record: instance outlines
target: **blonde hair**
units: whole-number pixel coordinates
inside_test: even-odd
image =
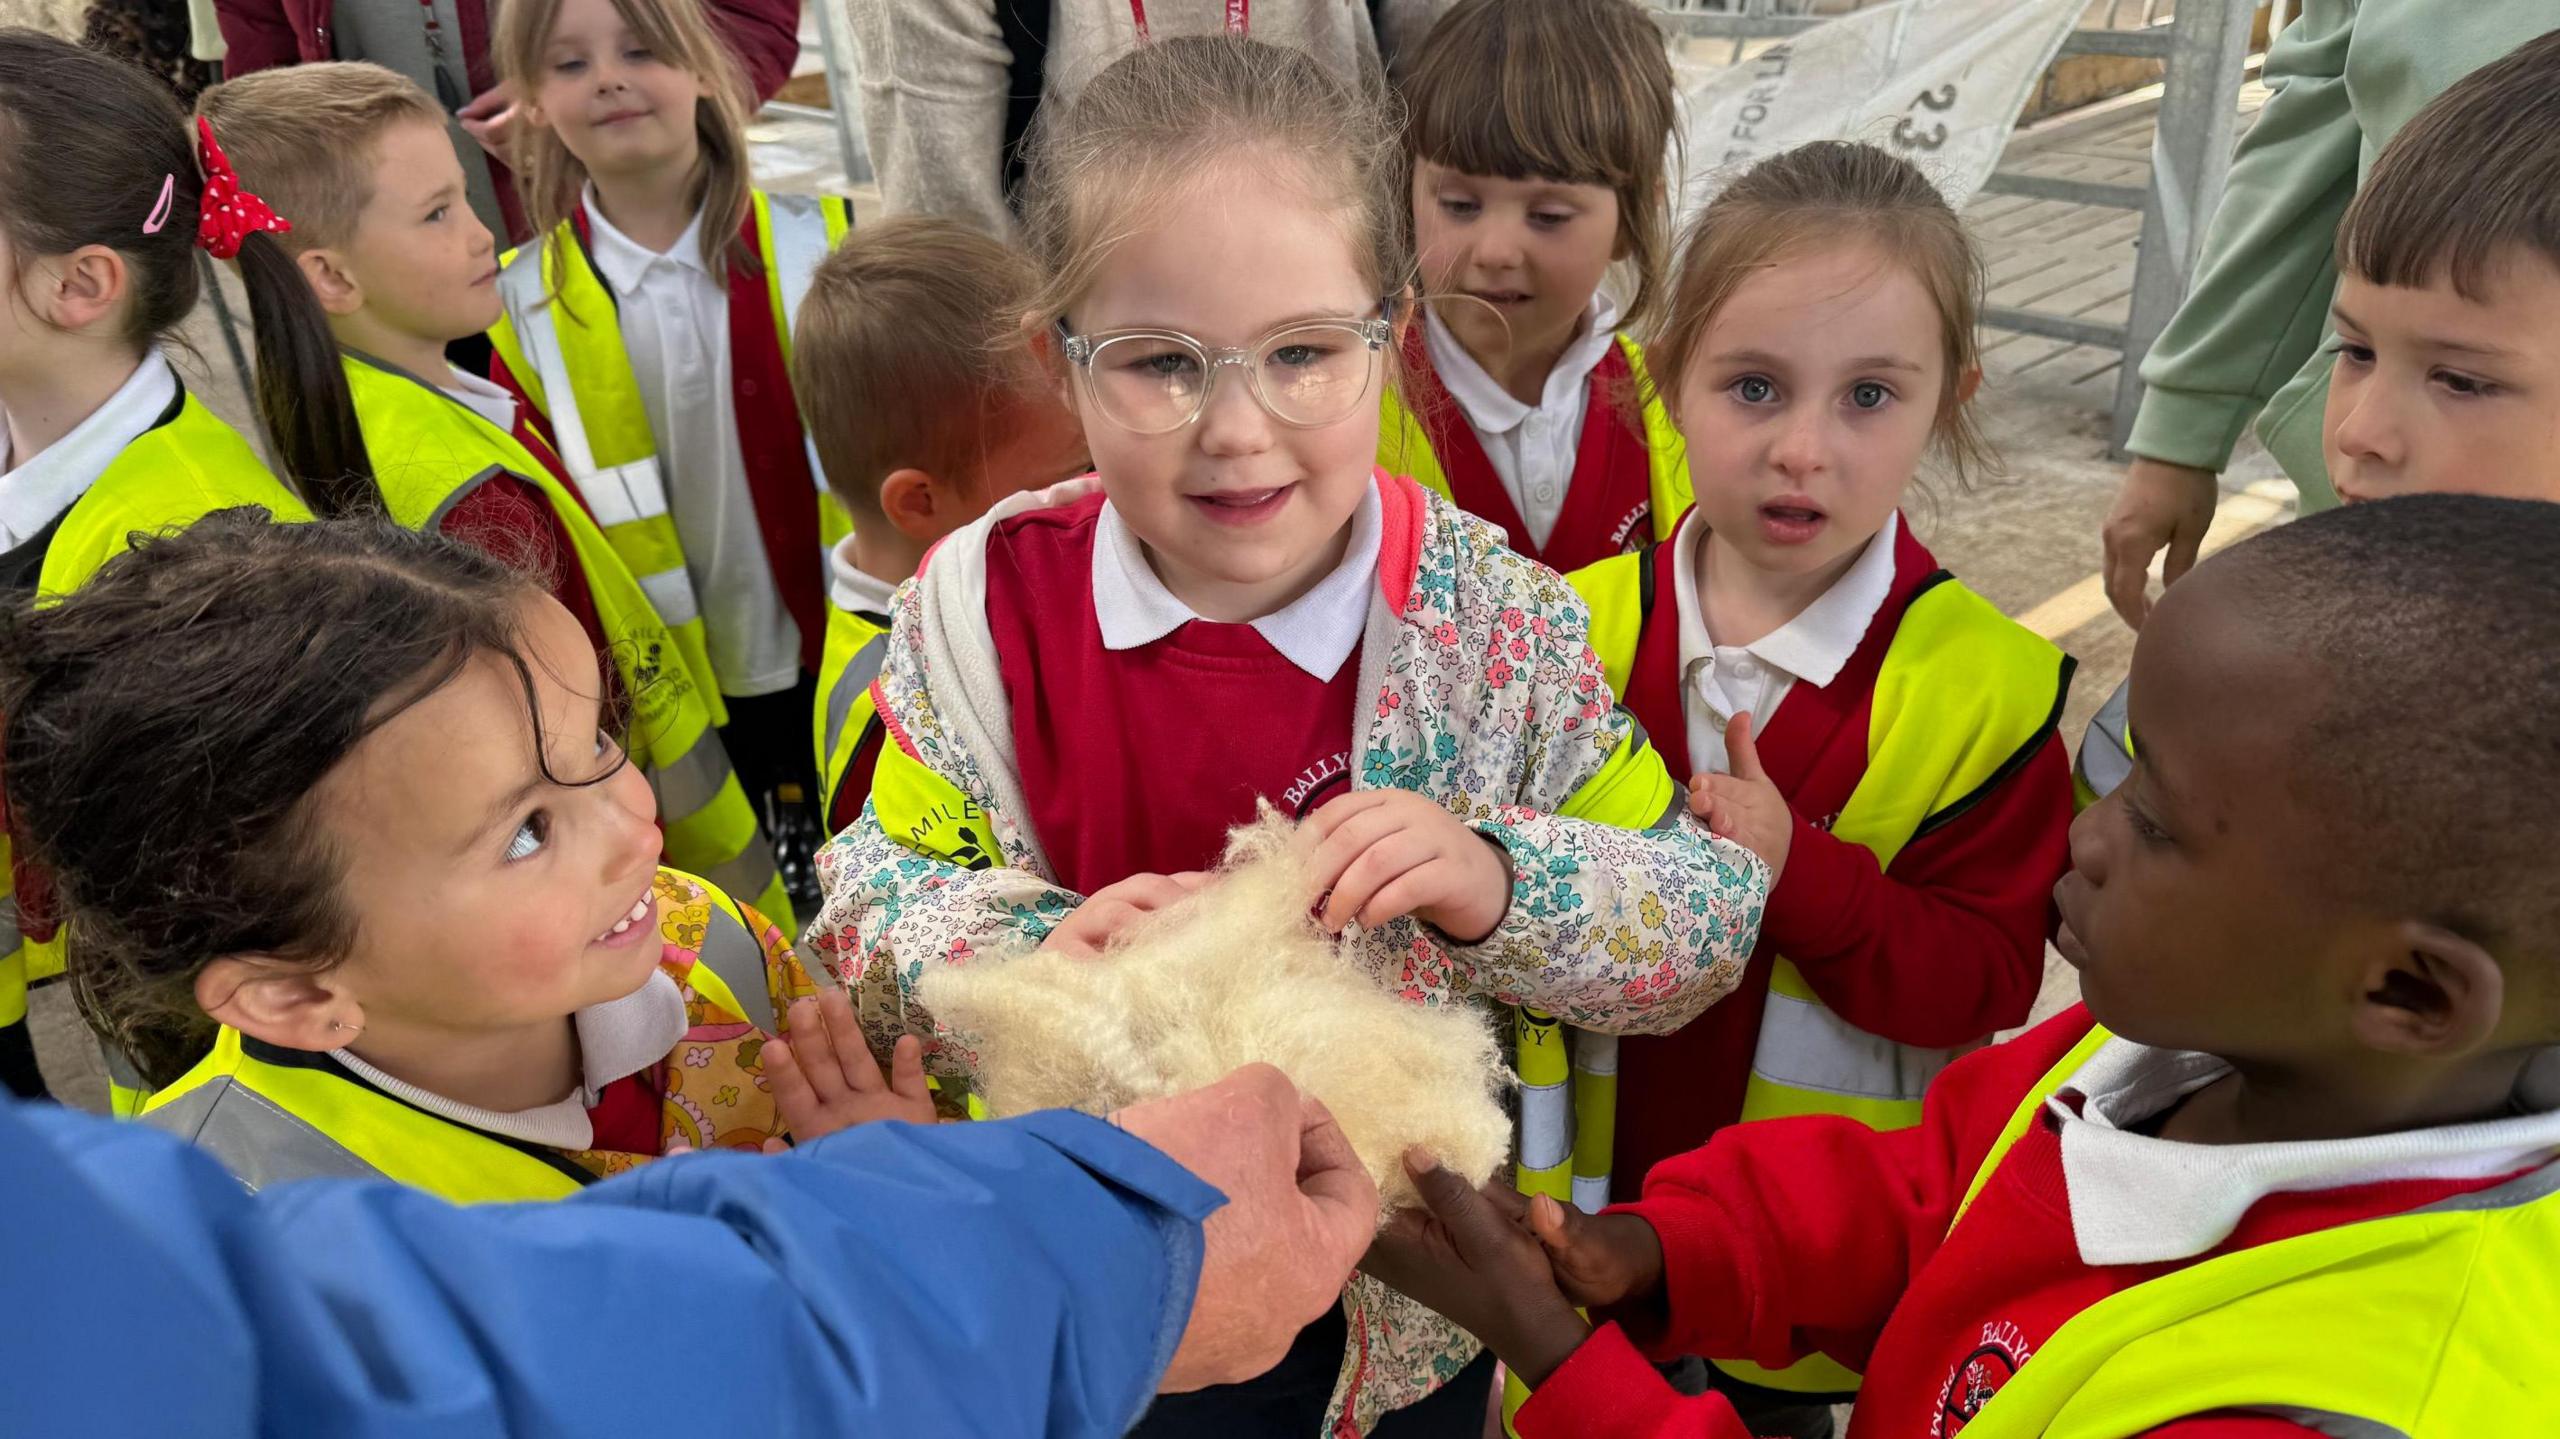
[[[207,89],[196,105],[243,183],[293,226],[283,234],[256,233],[246,238],[236,260],[253,305],[258,413],[279,470],[323,517],[373,508],[380,498],[335,339],[293,257],[313,249],[341,247],[350,240],[373,194],[377,147],[384,136],[402,124],[429,125],[444,139],[446,117],[438,104],[412,81],[377,64],[336,62],[300,65],[257,72]]]
[[[1220,181],[1219,161],[1250,155],[1272,173],[1303,181],[1309,204],[1337,213],[1365,285],[1383,299],[1408,287],[1414,267],[1403,214],[1405,160],[1393,101],[1378,77],[1354,90],[1300,52],[1249,39],[1209,36],[1169,38],[1141,46],[1106,68],[1059,114],[1044,113],[1032,141],[1022,209],[1027,243],[1044,276],[1031,310],[1042,323],[1058,321],[1087,293],[1103,263],[1133,228],[1127,216],[1188,187]]]
[[[743,71],[715,33],[697,0],[610,0],[617,14],[658,61],[703,80],[708,91],[696,105],[695,126],[700,148],[688,186],[700,210],[700,240],[704,265],[717,277],[733,262],[754,271],[760,262],[741,236],[751,202],[751,169],[744,132],[749,90]],[[578,208],[587,171],[550,126],[519,124],[508,157],[530,226],[553,251],[549,259],[556,272],[573,242],[564,224]],[[519,96],[529,97],[539,85],[542,61],[563,0],[508,0],[499,9],[491,46],[499,75]]]
[[[446,116],[435,100],[411,80],[379,65],[360,62],[328,62],[263,70],[212,87],[199,98],[197,110],[209,123],[244,184],[294,226],[282,241],[292,253],[344,245],[373,194],[374,145],[400,123],[423,123],[444,130]]]
[[[1944,375],[1932,437],[1960,485],[1997,468],[1997,458],[1972,417],[1962,378],[1980,366],[1976,326],[1985,276],[1968,232],[1933,184],[1911,163],[1869,144],[1818,140],[1758,162],[1719,194],[1691,225],[1676,266],[1667,312],[1649,347],[1650,368],[1659,393],[1676,398],[1695,348],[1720,309],[1752,275],[1798,253],[1854,243],[1868,244],[1917,277],[1938,310]]]
[[[967,224],[947,218],[905,215],[856,230],[818,266],[794,325],[791,380],[829,485],[860,521],[877,521],[880,483],[894,470],[914,467],[946,480],[967,471],[984,453],[1013,403],[1042,396],[1043,384],[1020,325],[1038,286],[1038,274],[1022,254]]]
[[[1620,323],[1638,329],[1659,299],[1671,244],[1666,183],[1675,116],[1675,82],[1662,33],[1631,0],[1465,0],[1435,23],[1405,83],[1408,147],[1417,157],[1464,174],[1606,186],[1618,202],[1618,239],[1636,273],[1637,286]]]

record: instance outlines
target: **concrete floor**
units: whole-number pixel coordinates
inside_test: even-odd
[[[1987,333],[1980,419],[2005,461],[2005,472],[1962,491],[1928,478],[1908,509],[1915,530],[1955,574],[2008,612],[2060,644],[2080,662],[2063,732],[2075,747],[2088,717],[2124,676],[2133,642],[2098,589],[2099,527],[2122,471],[2106,454],[2117,355],[2015,334]],[[2010,197],[1984,197],[1966,213],[1982,247],[1994,302],[2120,322],[2130,293],[2137,217],[2127,212]],[[2010,167],[2083,179],[2137,183],[2146,180],[2153,106],[2139,95],[2018,132],[2004,157]],[[750,135],[760,182],[777,189],[853,194],[862,217],[878,213],[876,189],[845,184],[832,125],[822,112],[775,109],[760,115]],[[38,1045],[55,1092],[85,1107],[104,1107],[104,1078],[62,986],[55,983],[31,996]],[[2225,476],[2227,497],[2208,546],[2216,546],[2292,516],[2293,490],[2252,442]],[[178,359],[190,385],[220,415],[250,432],[249,406],[209,304],[185,333],[195,352]],[[2038,1018],[2076,999],[2076,977],[2050,953]],[[2254,82],[2242,94],[2242,108],[2252,116],[2265,94]]]

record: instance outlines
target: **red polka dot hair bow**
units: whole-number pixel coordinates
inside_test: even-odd
[[[291,231],[291,223],[276,214],[263,200],[245,189],[215,139],[208,120],[198,116],[201,160],[205,178],[201,199],[197,243],[217,259],[234,259],[248,235],[258,232],[281,233]]]

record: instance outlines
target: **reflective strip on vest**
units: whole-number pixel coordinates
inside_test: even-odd
[[[277,1183],[313,1178],[387,1179],[387,1175],[310,1123],[246,1090],[234,1077],[225,1074],[194,1087],[140,1116],[151,1126],[177,1135],[214,1154],[252,1192]]]
[[[778,1033],[767,962],[763,947],[735,908],[734,898],[702,881],[712,901],[712,915],[696,958],[696,965],[718,977],[734,1002],[726,1006],[766,1034]]]
[[[1523,1006],[1515,1010],[1515,1050],[1520,1096],[1516,1185],[1521,1193],[1571,1199],[1572,1118],[1570,1095],[1570,1067],[1565,1028],[1551,1015]]]
[[[614,466],[600,466],[577,396],[551,304],[544,302],[543,260],[550,245],[527,245],[501,273],[499,283],[518,341],[541,386],[558,453],[600,527],[633,572],[661,619],[672,631],[697,621],[701,611],[675,529],[661,465],[654,452]]]
[[[1594,1215],[1608,1204],[1618,1075],[1618,1036],[1577,1029],[1572,1031],[1574,1136],[1571,1199],[1577,1208]]]
[[[2130,775],[2134,754],[2129,725],[2129,682],[2120,683],[2093,717],[2083,737],[2075,765],[2075,787],[2083,807],[2114,792]]]
[[[310,1177],[386,1178],[458,1203],[562,1198],[579,1190],[587,1179],[563,1157],[546,1157],[426,1112],[368,1086],[331,1062],[314,1055],[309,1063],[273,1063],[246,1052],[241,1035],[225,1026],[205,1059],[147,1104],[140,1120],[207,1148],[251,1189]]]
[[[834,678],[829,689],[825,749],[831,763],[842,741],[845,725],[856,703],[878,676],[886,658],[888,637],[885,633],[874,638],[851,657],[842,674]]]

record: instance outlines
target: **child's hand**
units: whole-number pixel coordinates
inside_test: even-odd
[[[832,988],[817,998],[799,1000],[789,1008],[788,1037],[770,1039],[762,1049],[763,1063],[781,1120],[795,1139],[803,1142],[871,1121],[893,1119],[928,1125],[938,1121],[922,1068],[920,1042],[912,1034],[898,1039],[889,1074],[885,1081],[862,1033],[847,995]]]
[[[1558,1286],[1543,1247],[1505,1209],[1419,1149],[1407,1153],[1405,1165],[1428,1209],[1400,1211],[1382,1228],[1362,1262],[1362,1270],[1444,1315],[1477,1337],[1532,1388],[1551,1375],[1591,1332]]]
[[[1650,1223],[1632,1214],[1588,1215],[1547,1195],[1527,1199],[1525,1217],[1529,1230],[1545,1249],[1560,1288],[1577,1306],[1609,1308],[1658,1296],[1661,1287],[1663,1257],[1659,1237]]]
[[[1735,841],[1767,861],[1774,875],[1784,869],[1795,821],[1785,797],[1763,772],[1751,734],[1751,714],[1745,712],[1735,715],[1724,732],[1732,773],[1696,775],[1689,784],[1690,809],[1716,835]]]
[[[1383,789],[1354,792],[1326,803],[1303,823],[1302,833],[1315,847],[1313,864],[1324,903],[1318,919],[1327,932],[1337,933],[1353,920],[1372,928],[1408,914],[1430,924],[1461,945],[1480,942],[1491,934],[1509,909],[1513,879],[1506,853],[1431,800],[1407,790]]]
[[[1038,948],[1045,951],[1062,951],[1081,958],[1097,958],[1115,935],[1146,914],[1169,907],[1207,882],[1208,876],[1202,872],[1183,872],[1169,875],[1137,874],[1098,890],[1080,904],[1052,930]]]

